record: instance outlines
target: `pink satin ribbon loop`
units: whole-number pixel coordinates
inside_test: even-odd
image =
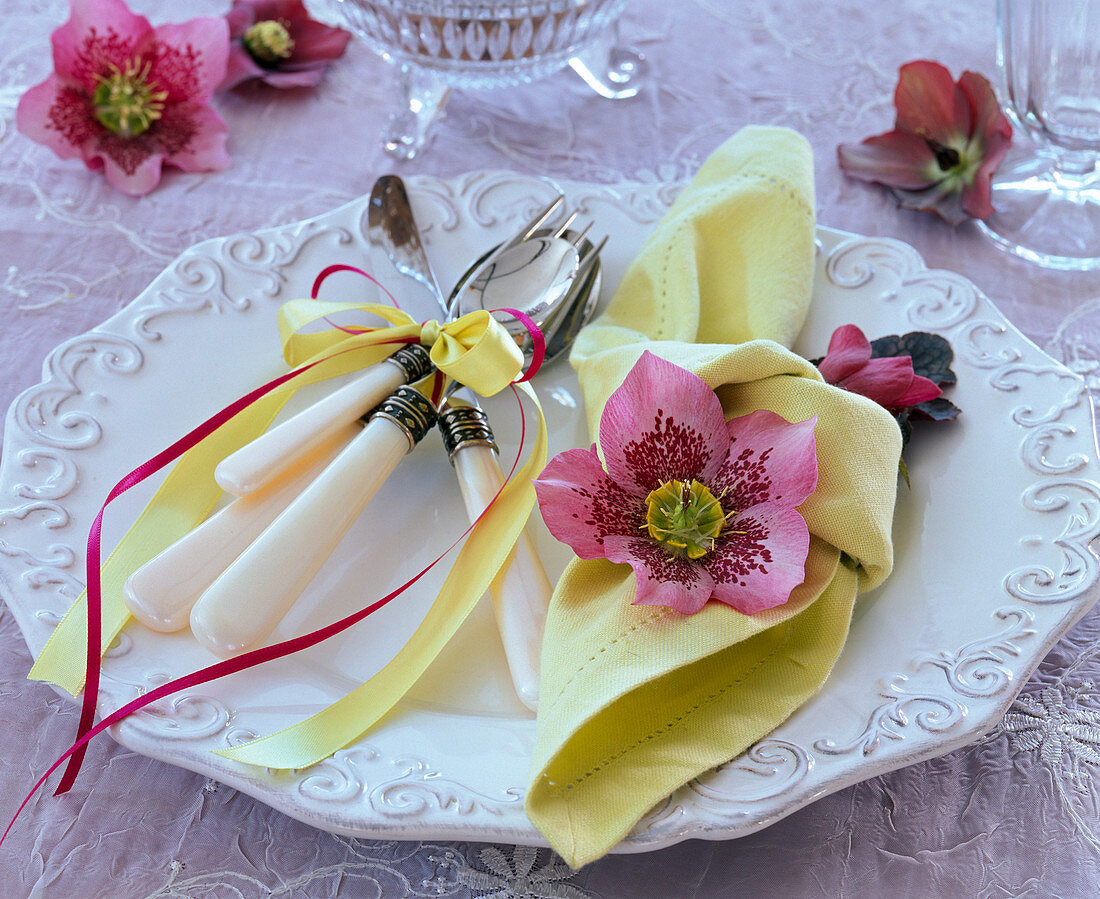
[[[532,337],[533,344],[531,360],[522,377],[516,379],[516,383],[521,383],[530,380],[540,369],[545,357],[545,338],[541,330],[533,319],[517,309],[507,307],[489,311],[494,312],[504,312],[516,317]]]

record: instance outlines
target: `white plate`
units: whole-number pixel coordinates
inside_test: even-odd
[[[911,247],[820,229],[813,312],[796,349],[808,356],[822,355],[833,327],[855,321],[872,337],[920,328],[945,334],[954,345],[959,383],[949,394],[964,412],[956,424],[919,428],[909,454],[912,490],[902,488],[895,523],[897,570],[882,589],[861,599],[843,658],[820,694],[750,752],[680,790],[643,820],[618,851],[644,851],[692,837],[722,839],[750,833],[840,787],[967,744],[993,725],[1044,654],[1097,597],[1098,563],[1089,543],[1100,533],[1100,496],[1089,399],[1082,381],[1029,344],[964,278],[926,269]],[[281,371],[274,316],[280,302],[306,294],[317,270],[333,262],[368,265],[423,318],[434,313],[421,289],[392,275],[380,255],[367,261],[365,199],[305,223],[207,242],[183,254],[128,307],[96,329],[59,347],[45,361],[43,382],[17,398],[8,415],[0,481],[0,589],[35,654],[81,588],[87,528],[113,482],[226,402]],[[513,698],[490,612],[480,608],[415,690],[382,725],[336,756],[304,772],[272,772],[233,765],[208,751],[292,724],[369,678],[410,634],[443,572],[362,624],[319,648],[149,707],[113,729],[114,738],[132,749],[212,776],[302,820],[333,832],[379,838],[451,838],[543,845],[522,809],[535,719]],[[611,238],[605,255],[606,285],[612,286],[677,191],[676,187],[607,188],[481,173],[450,181],[411,177],[410,193],[443,284],[455,280],[465,261],[507,234],[559,188]],[[341,616],[379,596],[424,565],[465,527],[457,488],[436,442],[428,439],[405,462],[303,597],[280,635]],[[215,661],[185,633],[164,637],[131,623],[105,661],[100,710],[113,710],[150,686]],[[537,378],[556,450],[587,443],[575,380],[566,362],[558,362]],[[144,485],[110,507],[104,546],[112,546],[152,491]],[[516,408],[506,399],[488,407],[505,444],[516,435]],[[554,576],[568,555],[538,524],[535,536]],[[324,299],[362,291],[362,281],[342,274],[325,287]]]

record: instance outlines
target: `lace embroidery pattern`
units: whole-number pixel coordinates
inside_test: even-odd
[[[1081,834],[1095,849],[1100,850],[1100,840],[1073,800],[1074,793],[1087,797],[1091,793],[1092,773],[1087,766],[1100,765],[1100,709],[1087,707],[1082,703],[1089,699],[1096,700],[1096,692],[1093,684],[1087,680],[1078,687],[1047,686],[1038,691],[1022,694],[1013,702],[998,728],[1007,736],[1013,755],[1028,752],[1037,753],[1040,763],[1049,771],[1055,792],[1064,811],[1076,824]]]

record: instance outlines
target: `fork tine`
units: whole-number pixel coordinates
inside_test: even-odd
[[[571,225],[578,216],[578,212],[575,211],[570,214],[562,225],[558,227],[554,234],[555,239],[563,237]]]
[[[497,252],[498,254],[517,245],[530,237],[537,230],[554,214],[564,201],[564,194],[559,194],[554,200],[541,210],[512,238],[501,245]]]
[[[570,239],[570,241],[574,247],[580,248],[587,234],[592,226],[593,222],[589,221],[579,233],[574,237]]]
[[[600,253],[606,244],[608,239],[606,234],[600,241],[587,252],[582,255],[579,267],[574,277],[578,282],[585,277],[598,258]]]

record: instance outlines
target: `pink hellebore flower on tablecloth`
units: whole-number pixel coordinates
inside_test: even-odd
[[[983,219],[992,214],[991,181],[1011,142],[1012,129],[987,80],[979,74],[966,71],[955,84],[948,70],[938,63],[922,60],[902,65],[895,94],[896,120],[894,131],[868,138],[858,145],[841,145],[838,149],[840,166],[847,174],[861,180],[878,183],[890,188],[903,207],[934,211],[953,226],[970,217]]]
[[[226,125],[207,103],[225,74],[229,35],[224,19],[208,16],[153,28],[146,18],[133,14],[122,0],[70,0],[71,19],[52,33],[54,73],[22,96],[17,109],[17,127],[28,137],[51,148],[61,159],[81,158],[90,170],[103,169],[110,184],[133,196],[149,193],[159,182],[163,163],[191,172],[222,170],[229,165]]]
[[[235,0],[226,18],[230,29],[231,47],[227,75],[220,89],[228,89],[248,80],[259,79],[268,85],[280,88],[315,86],[320,82],[329,63],[342,55],[351,36],[347,31],[313,20],[301,0]]]
[[[534,482],[542,514],[550,532],[584,559],[604,558],[633,567],[637,582],[635,604],[667,606],[686,614],[698,612],[712,597],[748,615],[784,603],[804,578],[809,542],[808,525],[796,509],[813,491],[818,480],[814,431],[816,417],[794,425],[765,409],[726,422],[717,396],[698,376],[646,351],[607,402],[600,423],[600,443],[606,463],[606,472],[595,449],[571,449],[556,456]]]
[[[908,356],[872,358],[872,347],[863,332],[856,325],[848,324],[836,329],[831,337],[826,356],[818,365],[819,371],[828,383],[868,397],[893,412],[933,399],[941,395],[941,389],[935,382],[914,373],[912,359]]]

